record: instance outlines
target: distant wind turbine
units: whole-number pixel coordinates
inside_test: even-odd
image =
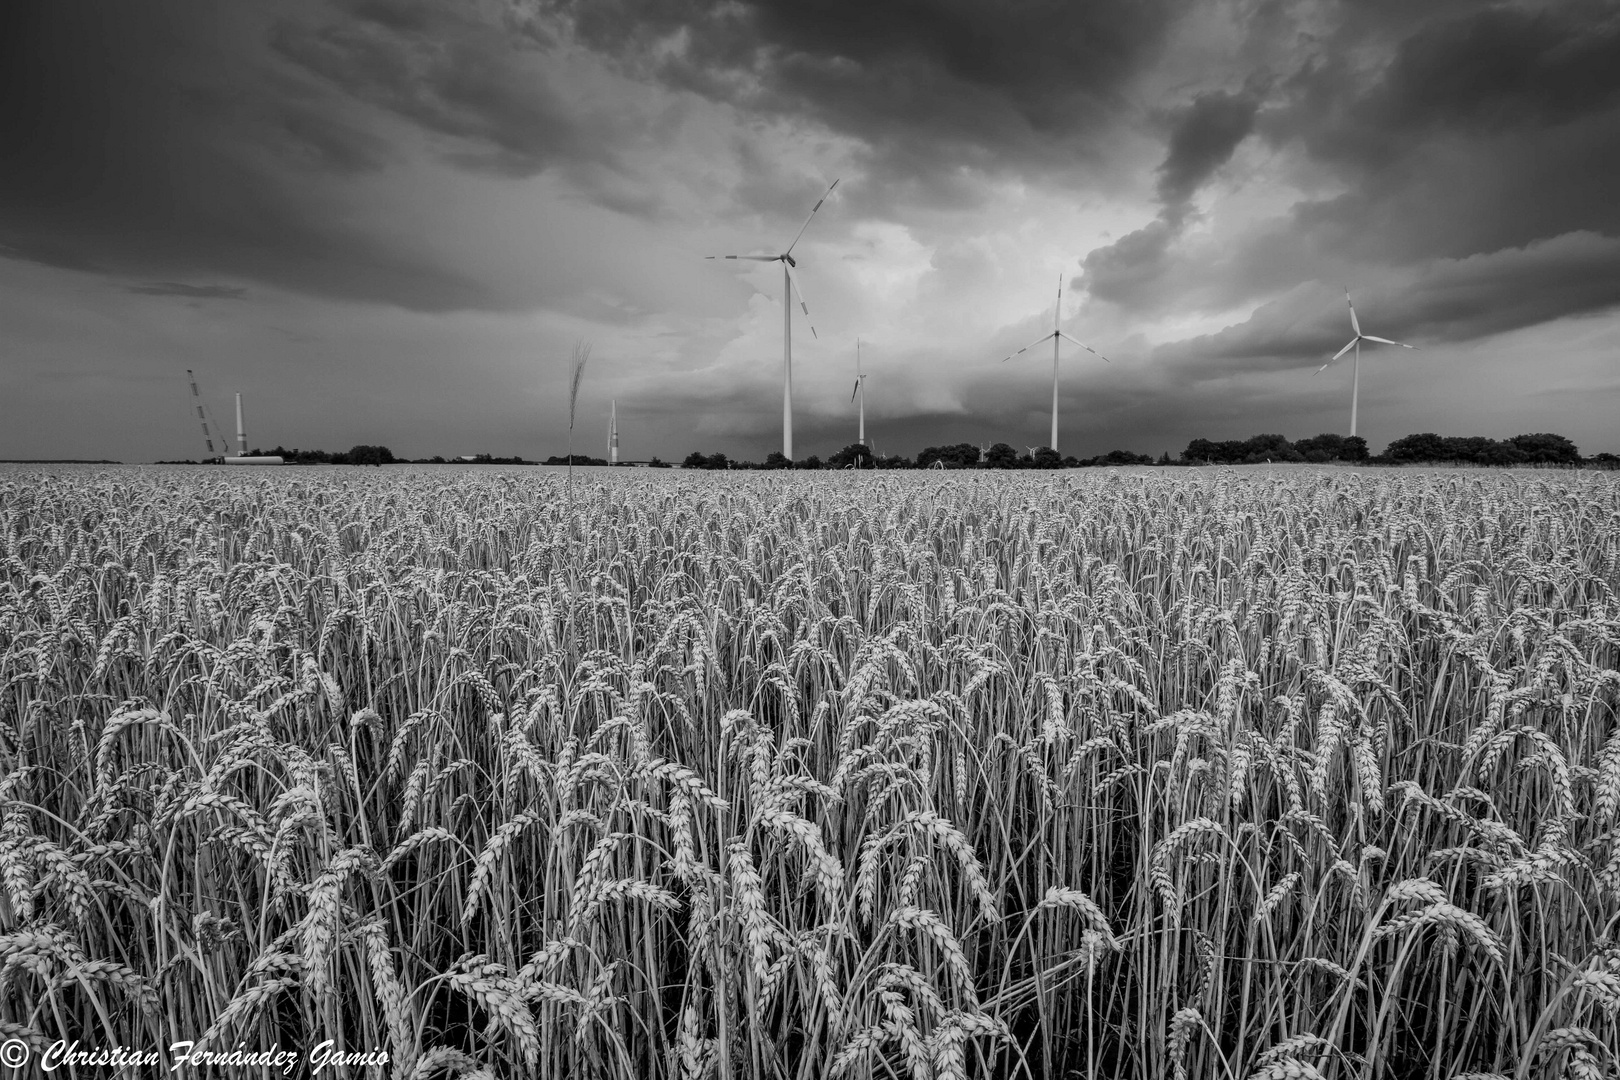
[[[1097,352],[1089,346],[1061,330],[1060,325],[1062,279],[1060,274],[1058,285],[1057,301],[1054,311],[1054,330],[1014,353],[1002,359],[1003,363],[1050,339],[1053,343],[1053,376],[1051,430],[1049,447],[1055,452],[1058,448],[1058,407],[1059,345],[1060,339],[1068,341],[1108,362],[1108,358]]]
[[[576,415],[577,398],[584,371],[591,354],[591,344],[582,339],[575,342],[570,363],[569,404],[568,480],[570,501],[572,497],[572,470],[573,466],[572,441]]]
[[[792,420],[791,331],[790,291],[798,295],[801,308],[812,331],[813,337],[817,336],[809,315],[807,305],[793,269],[797,265],[791,253],[813,218],[839,182],[836,178],[821,199],[817,201],[798,233],[782,253],[774,255],[766,254],[711,256],[705,258],[770,262],[782,262],[784,277],[783,286],[784,348],[783,456],[793,461]]]
[[[1415,346],[1363,333],[1347,289],[1346,298],[1353,330],[1355,335],[1351,342],[1342,348],[1312,375],[1319,374],[1353,347],[1355,351],[1352,386],[1352,407],[1349,436],[1356,436],[1359,386],[1359,346],[1362,340],[1379,343],[1394,345],[1409,349],[1416,350]]]
[[[851,399],[853,403],[859,396],[859,427],[858,444],[865,446],[866,442],[864,427],[864,381],[865,377],[861,369],[860,339],[857,337],[857,374]]]

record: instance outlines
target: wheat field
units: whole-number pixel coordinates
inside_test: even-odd
[[[66,469],[0,472],[0,1034],[42,1053],[57,1040],[246,1052],[317,1044],[388,1057],[322,1075],[433,1077],[1040,1077],[1183,1078],[1615,1076],[1620,989],[1620,671],[1620,482],[1599,474],[1160,470],[1043,474],[584,474],[571,495],[560,475],[529,470]]]

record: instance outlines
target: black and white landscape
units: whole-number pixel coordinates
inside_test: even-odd
[[[1620,1071],[1620,429],[1614,423],[1620,326],[1620,15],[1611,3],[751,3],[744,0],[14,3],[0,7],[0,1077],[670,1078],[1597,1079]]]

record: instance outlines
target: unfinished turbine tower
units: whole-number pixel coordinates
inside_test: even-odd
[[[817,336],[809,315],[806,302],[793,269],[797,264],[791,253],[817,212],[840,181],[836,178],[821,199],[817,201],[798,233],[781,254],[766,254],[711,256],[705,258],[769,262],[781,262],[783,270],[783,315],[784,319],[783,364],[783,454],[789,461],[793,460],[791,350],[791,293],[796,293],[813,336]]]
[[[238,391],[235,395],[238,454],[233,456],[225,456],[223,460],[225,464],[236,465],[283,465],[283,458],[277,455],[248,455],[243,414],[242,394]]]
[[[857,374],[852,395],[852,401],[859,397],[859,411],[858,444],[864,447],[867,443],[864,425],[864,375],[861,368],[861,342],[857,337]]]
[[[1359,382],[1359,345],[1364,340],[1377,343],[1394,345],[1411,350],[1417,350],[1415,346],[1363,333],[1347,288],[1345,293],[1354,335],[1353,339],[1312,374],[1318,374],[1353,348],[1355,348],[1352,383],[1352,403],[1349,435],[1354,438],[1357,433]]]
[[[1060,274],[1058,285],[1057,300],[1054,310],[1054,330],[1014,353],[1002,359],[1003,363],[1050,339],[1053,344],[1053,367],[1050,447],[1054,452],[1058,450],[1059,364],[1059,340],[1066,340],[1097,356],[1107,364],[1108,358],[1060,329],[1062,279]]]

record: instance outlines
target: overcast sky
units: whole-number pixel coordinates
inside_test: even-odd
[[[250,445],[337,449],[382,442],[399,454],[563,454],[567,440],[567,355],[579,338],[595,347],[581,393],[575,448],[604,456],[608,402],[616,398],[625,458],[719,450],[756,461],[780,446],[782,315],[778,266],[704,261],[704,255],[780,251],[833,179],[841,180],[794,252],[818,337],[794,309],[796,452],[825,454],[853,440],[855,339],[864,340],[868,434],[882,453],[957,441],[1047,442],[1050,348],[998,360],[1049,329],[1060,279],[1063,328],[1114,362],[1063,346],[1060,450],[1178,452],[1191,439],[1348,431],[1350,362],[1311,373],[1351,336],[1343,289],[1351,289],[1365,331],[1420,347],[1363,349],[1359,428],[1376,450],[1402,434],[1566,433],[1587,453],[1620,448],[1620,6],[1614,3],[1274,2],[863,0],[381,0],[268,2],[12,0],[0,7],[0,457],[107,457],[129,461],[204,455],[183,372],[194,367],[212,412],[229,426],[233,392],[244,392]]]

